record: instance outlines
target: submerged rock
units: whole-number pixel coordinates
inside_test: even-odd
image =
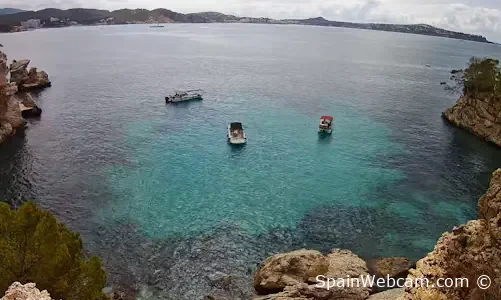
[[[456,105],[444,112],[442,116],[452,124],[467,130],[476,135],[483,138],[487,141],[501,147],[501,100],[498,96],[491,94],[480,94],[475,97],[467,95],[460,98]]]
[[[10,286],[5,295],[1,300],[52,300],[49,293],[46,290],[42,291],[38,290],[35,283],[27,283],[23,285],[17,281]]]
[[[501,169],[498,169],[493,175],[488,191],[479,201],[481,219],[468,222],[467,224],[454,228],[452,233],[447,232],[440,238],[434,250],[421,260],[417,262],[416,269],[411,270],[408,279],[426,278],[430,281],[427,287],[418,285],[406,289],[405,300],[488,299],[499,299],[501,284],[500,280],[501,276],[501,221],[500,205],[501,201]],[[438,278],[468,278],[468,286],[463,284],[455,287],[443,288],[438,287],[437,282]],[[487,275],[491,280],[491,286],[484,290],[476,284],[480,275]]]

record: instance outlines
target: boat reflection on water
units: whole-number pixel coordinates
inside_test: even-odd
[[[330,144],[332,141],[333,140],[332,135],[328,134],[319,134],[318,136],[318,140],[317,140],[319,144]]]

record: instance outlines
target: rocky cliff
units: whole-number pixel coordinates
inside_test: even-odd
[[[28,92],[36,89],[42,89],[51,85],[47,72],[39,71],[35,68],[28,69],[29,60],[13,61],[9,68],[7,65],[7,56],[2,52],[0,52],[0,144],[8,138],[16,133],[16,129],[22,127],[24,123],[23,117],[40,116],[41,110],[36,104],[33,98]],[[7,77],[10,69],[10,83]]]
[[[0,144],[9,136],[13,135],[16,129],[22,125],[23,121],[19,104],[12,96],[18,92],[17,84],[12,83],[8,83],[7,76],[9,69],[7,66],[7,57],[4,53],[0,52]]]
[[[24,285],[18,282],[14,282],[9,288],[4,296],[0,300],[52,300],[49,294],[46,290],[42,291],[38,290],[35,283],[28,283]]]
[[[479,202],[480,219],[469,222],[465,225],[455,227],[451,233],[444,233],[431,253],[417,263],[416,269],[410,271],[409,278],[428,278],[431,284],[436,285],[438,278],[469,278],[469,286],[461,288],[416,287],[408,288],[404,296],[404,300],[447,300],[490,299],[501,299],[501,168],[494,173],[488,190]],[[484,290],[476,283],[480,275],[486,275],[492,280],[490,288]],[[487,284],[487,280],[481,283]]]
[[[501,97],[488,93],[484,94],[479,94],[475,97],[468,95],[461,97],[455,106],[449,109],[443,113],[443,117],[451,123],[467,130],[474,134],[483,138],[487,141],[501,147]]]

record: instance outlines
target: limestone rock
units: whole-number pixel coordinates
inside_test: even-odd
[[[283,292],[260,297],[255,297],[254,300],[332,300],[336,299],[351,300],[366,300],[370,293],[363,287],[353,287],[349,288],[343,287],[331,287],[330,289],[319,287],[315,285],[309,285],[305,283],[286,287]]]
[[[367,262],[370,274],[376,277],[376,280],[384,281],[384,284],[380,284],[372,288],[374,292],[381,292],[394,287],[395,282],[392,282],[392,279],[402,279],[407,277],[411,268],[415,267],[407,258],[401,257],[392,257],[388,258],[381,258]]]
[[[22,60],[18,61],[14,60],[13,61],[10,66],[10,70],[11,76],[10,81],[17,84],[18,86],[22,84],[22,82],[28,78],[28,73],[27,68],[30,62],[30,60]]]
[[[371,274],[380,277],[384,277],[388,276],[392,278],[403,278],[407,277],[408,271],[412,267],[412,263],[406,258],[400,257],[392,257],[390,258],[382,258],[371,261],[368,262],[368,266]]]
[[[452,300],[475,299],[499,299],[499,292],[501,288],[501,249],[500,245],[501,237],[501,215],[499,207],[501,200],[501,170],[497,170],[493,175],[488,191],[481,199],[479,205],[482,219],[471,221],[466,224],[454,228],[452,233],[444,233],[431,253],[421,260],[417,262],[416,269],[411,270],[408,279],[427,278],[429,282],[429,287],[415,286],[411,288],[407,288],[404,296],[404,300]],[[436,281],[440,278],[466,278],[470,281],[468,286],[449,288],[439,288]],[[480,289],[476,283],[479,275],[488,275],[492,280],[491,288],[484,290]]]
[[[17,281],[10,286],[5,295],[1,300],[52,300],[49,294],[46,290],[42,291],[37,290],[35,283],[28,283],[23,285]]]
[[[26,60],[16,61],[14,60],[11,65],[10,68],[11,77],[10,81],[16,84],[19,88],[19,90],[25,91],[35,89],[40,89],[51,86],[51,82],[47,73],[43,71],[38,71],[37,68],[32,68],[28,71],[27,69],[30,62],[30,60]]]
[[[262,294],[268,293],[269,295],[254,298],[260,300],[305,300],[309,299],[316,300],[343,299],[348,300],[362,300],[368,298],[370,289],[353,283],[356,278],[368,276],[368,269],[365,262],[349,250],[334,249],[326,257],[317,251],[303,249],[288,253],[276,255],[268,259],[256,274],[255,279],[255,289]],[[328,288],[326,282],[328,278],[336,280],[337,284],[333,284]],[[317,282],[316,277],[321,274],[320,281]]]
[[[38,71],[37,68],[31,68],[29,72],[28,73],[28,77],[25,81],[21,86],[20,89],[23,90],[40,89],[51,86],[51,82],[50,82],[48,74],[44,71]]]
[[[495,217],[499,215],[501,211],[501,169],[497,169],[493,174],[488,191],[486,193],[479,201],[479,206],[480,216],[485,219],[490,219]]]
[[[287,253],[279,254],[271,257],[266,260],[263,265],[256,273],[254,279],[254,286],[258,293],[264,294],[281,290],[287,286],[291,286],[300,283],[309,282],[314,284],[316,275],[326,274],[329,264],[327,258],[317,251],[303,249]]]
[[[1,85],[7,82],[7,81],[6,77],[9,72],[9,69],[7,65],[7,58],[6,54],[0,51],[0,85]]]
[[[404,294],[404,288],[397,288],[399,289],[394,289],[379,293],[374,294],[370,296],[367,300],[401,300]]]
[[[13,84],[5,84],[0,86],[0,143],[4,142],[7,138],[15,133],[15,129],[23,125],[23,120],[20,109],[18,100],[11,95],[17,91],[17,87]]]
[[[474,134],[483,138],[487,141],[501,147],[501,100],[499,97],[492,95],[479,95],[475,98],[468,96],[464,96],[459,99],[455,106],[447,110],[443,113],[443,117],[451,123],[467,130]]]
[[[331,278],[345,278],[349,276],[353,278],[361,276],[368,276],[368,268],[366,262],[352,252],[348,250],[338,249],[333,249],[328,256],[329,266],[328,271],[325,275]]]

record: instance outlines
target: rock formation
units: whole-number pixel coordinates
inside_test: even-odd
[[[11,82],[16,84],[19,87],[28,77],[28,73],[27,68],[30,62],[30,60],[22,60],[18,61],[14,60],[13,61],[10,66],[10,71],[11,75],[10,80]]]
[[[444,233],[431,253],[417,263],[415,270],[411,270],[408,278],[428,278],[430,286],[434,283],[435,287],[424,287],[416,286],[406,289],[404,300],[447,300],[484,299],[501,299],[501,168],[493,174],[488,191],[479,201],[480,219],[472,221],[453,229],[451,233]],[[440,288],[436,285],[438,278],[469,278],[469,287]],[[476,282],[481,275],[489,276],[492,281],[489,289],[481,289]]]
[[[16,132],[15,130],[23,124],[19,103],[12,97],[18,90],[16,84],[12,83],[7,83],[6,76],[8,72],[7,63],[7,57],[4,53],[0,52],[0,82],[2,82],[0,85],[0,143],[2,143],[7,137],[12,135]]]
[[[31,60],[24,60],[18,61],[14,60],[10,66],[10,70],[11,76],[10,80],[17,85],[20,91],[27,91],[35,89],[42,89],[51,86],[51,82],[47,73],[43,71],[38,71],[37,68],[32,68],[28,71],[28,66]]]
[[[42,291],[38,290],[35,283],[28,283],[23,285],[17,281],[10,286],[5,295],[1,300],[52,300],[49,294],[46,290]]]
[[[21,89],[24,90],[39,89],[51,86],[51,82],[50,82],[48,74],[44,71],[38,71],[37,68],[31,68],[29,72],[28,73],[28,77],[23,85]]]
[[[379,293],[372,295],[367,299],[369,300],[401,300],[402,297],[404,293],[404,289],[402,288],[396,288],[398,289],[394,289]]]
[[[6,78],[9,71],[7,64],[7,56],[2,52],[0,52],[0,144],[6,140],[10,136],[16,134],[16,129],[23,126],[24,122],[23,118],[36,117],[41,115],[42,111],[36,104],[31,95],[23,91],[42,88],[51,85],[47,73],[38,71],[33,67],[28,73],[27,68],[30,60],[13,61],[10,67],[10,84]]]
[[[347,281],[344,287],[320,287],[321,283],[316,280],[317,275],[323,275],[325,279],[319,278],[322,280],[329,278],[347,278],[357,278],[368,275],[368,271],[366,263],[361,259],[350,251],[338,249],[333,249],[331,253],[326,256],[317,251],[303,249],[283,254],[279,254],[267,259],[261,268],[256,272],[255,277],[254,285],[259,294],[266,296],[255,297],[255,300],[303,300],[312,299],[327,300],[331,299],[360,300],[366,299],[369,295],[370,289],[360,286],[351,286]]]
[[[368,261],[367,264],[370,274],[374,276],[378,279],[382,278],[385,282],[384,287],[382,284],[372,288],[376,292],[383,291],[389,288],[394,288],[393,283],[389,282],[386,282],[387,278],[394,279],[407,278],[410,269],[415,266],[407,258],[401,257],[392,257],[390,258],[381,258],[374,260]]]
[[[501,97],[489,93],[483,94],[479,94],[474,97],[470,95],[461,97],[455,106],[449,109],[443,113],[443,117],[452,124],[467,130],[474,134],[483,138],[487,141],[501,147]]]

